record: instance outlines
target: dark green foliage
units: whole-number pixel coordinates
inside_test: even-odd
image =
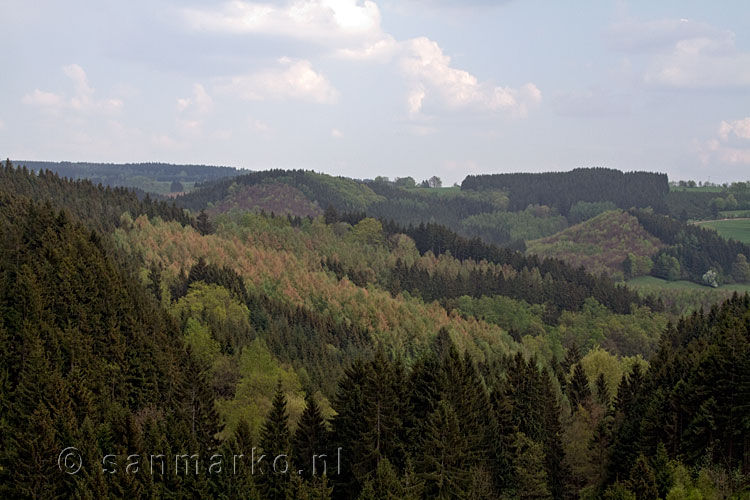
[[[586,375],[581,364],[577,363],[574,368],[573,375],[568,386],[568,395],[573,411],[576,411],[579,405],[586,407],[592,403],[592,396],[587,376]]]
[[[290,476],[294,473],[296,464],[292,464],[291,451],[291,437],[289,427],[286,399],[280,381],[273,400],[273,405],[270,413],[267,417],[261,432],[261,446],[265,459],[260,468],[257,480],[260,492],[266,500],[286,500],[291,488]]]
[[[458,416],[451,406],[447,401],[443,400],[437,404],[434,412],[429,415],[425,427],[425,432],[421,447],[421,455],[417,462],[416,467],[420,477],[425,482],[425,494],[427,498],[446,499],[458,499],[465,498],[470,484],[470,477],[466,466],[471,450],[461,430]]]
[[[507,492],[514,498],[527,499],[551,500],[553,498],[548,485],[548,477],[544,462],[544,455],[541,444],[535,442],[522,433],[517,433],[513,444],[514,466],[511,486]]]
[[[213,227],[209,220],[208,216],[203,209],[199,214],[196,219],[196,228],[201,235],[207,235],[213,233]]]
[[[639,219],[644,228],[669,246],[653,257],[654,261],[653,275],[667,279],[686,278],[697,283],[702,283],[702,276],[710,269],[718,270],[723,277],[732,277],[739,255],[750,255],[750,246],[735,240],[725,240],[715,231],[678,221],[667,216],[659,215],[641,210],[631,210],[630,213]]]
[[[0,196],[24,197],[35,201],[48,203],[56,210],[64,210],[88,228],[101,233],[112,230],[120,224],[121,216],[127,212],[133,218],[141,215],[158,216],[165,220],[175,220],[185,225],[194,223],[176,204],[152,200],[147,194],[141,200],[134,191],[123,188],[104,187],[87,180],[71,181],[47,170],[41,170],[36,173],[25,168],[15,168],[8,160],[0,170]]]
[[[600,373],[595,382],[596,398],[597,403],[603,407],[603,408],[608,409],[610,404],[611,398],[609,388],[603,373]]]
[[[314,398],[308,395],[305,401],[306,405],[293,438],[294,464],[298,471],[303,471],[302,475],[307,478],[321,475],[327,471],[328,463],[334,461],[335,453],[330,449],[327,428],[319,407]]]
[[[0,287],[0,336],[4,348],[0,350],[2,427],[0,438],[0,496],[15,498],[51,498],[98,491],[102,497],[133,496],[125,492],[146,488],[156,492],[172,480],[164,476],[146,484],[123,474],[104,479],[94,469],[74,478],[57,470],[56,457],[63,448],[77,444],[91,463],[98,463],[106,453],[128,453],[141,451],[152,427],[176,450],[182,443],[195,452],[207,453],[219,425],[212,414],[213,401],[203,379],[196,375],[190,355],[183,350],[180,332],[146,289],[121,267],[98,235],[47,207],[5,197],[0,200]],[[205,488],[205,481],[192,479],[191,488],[198,492]],[[102,438],[93,439],[92,430]]]
[[[648,463],[647,459],[641,454],[636,461],[630,473],[630,478],[627,484],[629,490],[633,492],[638,500],[658,500],[659,494],[656,483],[656,479],[653,471]]]
[[[102,184],[106,186],[132,186],[134,178],[147,178],[159,182],[171,182],[171,192],[182,192],[183,188],[177,189],[175,183],[179,184],[183,182],[205,182],[211,180],[234,176],[242,172],[237,169],[229,167],[198,165],[176,165],[160,163],[133,163],[121,164],[78,162],[56,162],[22,161],[17,163],[25,165],[30,169],[36,171],[48,170],[72,180],[89,179],[95,184]]]
[[[510,199],[509,210],[521,210],[532,204],[542,204],[557,207],[562,214],[567,214],[576,202],[611,202],[620,208],[627,209],[631,207],[651,207],[658,211],[666,210],[665,198],[669,192],[668,178],[666,174],[642,172],[632,172],[624,173],[617,170],[602,168],[579,168],[569,172],[533,173],[517,173],[482,175],[468,175],[461,184],[462,190],[482,190],[493,189],[506,191]]]

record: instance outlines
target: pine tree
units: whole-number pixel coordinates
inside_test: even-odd
[[[581,363],[577,363],[574,368],[574,371],[568,389],[568,396],[570,400],[572,410],[575,412],[579,405],[587,407],[591,404],[591,391],[589,385],[588,379],[582,366]]]
[[[611,396],[609,392],[609,388],[603,373],[600,373],[596,380],[595,384],[596,390],[596,400],[598,404],[602,406],[602,408],[607,409],[609,408]]]
[[[633,492],[638,500],[658,500],[659,494],[654,473],[647,460],[643,455],[640,455],[633,466],[630,472],[630,478],[627,484],[628,488]]]
[[[562,367],[565,373],[569,373],[571,368],[575,365],[580,363],[582,357],[578,346],[574,342],[568,349],[564,360],[562,364]]]
[[[395,469],[387,458],[383,458],[379,463],[375,471],[365,483],[357,500],[417,500],[421,498],[413,488],[406,484],[405,478],[400,477]]]
[[[312,395],[308,394],[305,400],[306,405],[299,422],[293,439],[294,461],[297,470],[302,471],[305,478],[324,474],[324,465],[327,470],[328,463],[332,463],[333,457],[329,449],[328,434],[323,416],[317,403]]]
[[[205,210],[201,210],[201,211],[196,219],[196,228],[201,235],[208,235],[213,233],[213,227],[210,222],[208,215]]]
[[[553,497],[548,486],[547,469],[545,465],[545,459],[541,444],[535,442],[522,433],[517,433],[514,440],[514,449],[513,479],[511,488],[506,490],[510,498],[526,499],[551,500]]]
[[[264,423],[261,432],[261,446],[265,459],[262,465],[263,469],[258,477],[258,486],[264,498],[268,500],[286,500],[290,490],[290,476],[294,470],[291,461],[290,444],[291,438],[289,428],[286,398],[282,389],[281,380],[279,380],[272,404],[272,408]]]
[[[148,283],[147,287],[151,292],[159,303],[161,303],[161,284],[162,280],[160,267],[154,262],[152,262],[149,268],[148,279],[149,283]]]
[[[549,372],[543,372],[541,376],[541,394],[540,403],[542,407],[544,429],[542,442],[549,483],[550,492],[555,500],[562,500],[568,497],[570,488],[570,468],[565,458],[565,453],[562,443],[562,426],[560,422],[560,407],[556,395],[553,391],[552,376]]]
[[[336,499],[345,499],[358,494],[364,482],[364,477],[370,471],[365,471],[364,475],[354,471],[354,465],[360,462],[368,451],[363,442],[363,437],[369,430],[368,424],[363,417],[368,409],[365,400],[365,387],[368,374],[366,365],[361,359],[357,359],[345,371],[343,376],[338,383],[338,388],[332,405],[337,414],[332,421],[332,435],[335,449],[339,447],[346,451],[342,458],[342,469],[338,475],[330,477],[335,482],[333,493]]]
[[[417,463],[417,470],[420,477],[425,483],[425,494],[427,498],[446,499],[461,499],[466,497],[470,484],[470,476],[465,466],[470,450],[461,430],[459,421],[455,412],[447,401],[441,400],[435,410],[428,418],[425,433]]]
[[[666,448],[663,442],[659,442],[657,446],[656,453],[651,459],[651,463],[659,496],[659,498],[666,498],[674,483],[674,472],[667,453]]]

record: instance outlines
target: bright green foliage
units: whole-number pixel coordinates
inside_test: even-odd
[[[246,418],[254,430],[259,429],[263,418],[272,409],[272,400],[279,381],[289,403],[289,410],[292,422],[297,422],[302,412],[303,406],[303,398],[300,381],[293,370],[283,367],[274,359],[261,339],[256,339],[243,349],[239,358],[239,371],[240,377],[233,399],[217,400],[217,407],[224,418],[227,426],[225,433],[234,429],[238,421],[242,418]]]
[[[382,224],[378,220],[371,218],[365,218],[356,224],[353,228],[351,234],[352,240],[358,243],[370,245],[375,245],[382,244],[384,240]]]
[[[461,222],[462,228],[467,235],[480,237],[489,242],[503,244],[521,240],[532,240],[551,235],[568,227],[566,219],[547,207],[537,207],[529,208],[521,212],[512,212],[498,211],[490,213],[485,213],[468,217]]]

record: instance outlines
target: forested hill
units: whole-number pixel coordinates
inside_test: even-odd
[[[25,167],[14,167],[10,161],[6,161],[0,169],[0,195],[27,198],[36,202],[50,204],[55,210],[66,211],[74,217],[76,221],[85,223],[89,228],[108,232],[118,225],[123,214],[127,213],[133,218],[143,214],[153,217],[158,216],[166,220],[175,220],[183,224],[195,224],[194,220],[172,202],[152,200],[147,194],[143,199],[139,199],[135,192],[129,189],[97,185],[87,179],[74,180],[65,178],[49,170],[41,170],[36,172]]]
[[[530,173],[510,173],[483,175],[470,175],[465,178],[461,186],[462,190],[501,190],[508,193],[511,210],[521,210],[532,204],[542,204],[557,208],[565,216],[576,202],[613,202],[618,208],[627,209],[634,207],[650,207],[662,213],[666,210],[666,197],[669,192],[668,178],[666,174],[643,172],[622,172],[617,170],[604,168],[582,168],[566,172]]]
[[[623,288],[552,259],[546,261],[461,236],[436,223],[405,227],[364,216],[340,216],[332,209],[317,217],[280,216],[237,210],[200,217],[198,226],[174,206],[139,199],[131,192],[5,166],[0,192],[0,498],[164,499],[214,498],[350,500],[512,499],[615,499],[744,498],[750,477],[748,404],[750,299],[738,296],[724,306],[674,323]],[[285,456],[295,474],[271,474],[269,461],[253,470],[248,458],[234,470],[233,456]],[[312,473],[311,455],[336,455],[325,475]],[[71,446],[80,450],[83,468],[71,474],[69,462],[59,453]],[[346,182],[337,186],[342,199],[355,199],[359,189]],[[152,454],[165,454],[164,469],[147,461]],[[217,455],[223,460],[222,473],[210,467]],[[127,465],[138,456],[139,474]]]
[[[14,161],[18,165],[22,165],[37,172],[45,170],[54,172],[60,176],[74,180],[87,179],[96,184],[101,184],[114,187],[119,186],[135,188],[147,192],[165,194],[171,192],[181,192],[195,184],[238,175],[242,171],[232,167],[183,164],[179,165],[153,162],[115,164],[117,163],[27,161]]]

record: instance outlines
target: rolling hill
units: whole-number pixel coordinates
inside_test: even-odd
[[[566,229],[549,237],[527,242],[527,254],[536,254],[542,257],[559,258],[575,266],[584,266],[589,272],[598,273],[603,272],[611,276],[619,276],[623,271],[623,263],[630,253],[638,257],[650,257],[659,251],[664,245],[655,237],[647,232],[635,217],[623,211],[608,211],[589,220]]]

